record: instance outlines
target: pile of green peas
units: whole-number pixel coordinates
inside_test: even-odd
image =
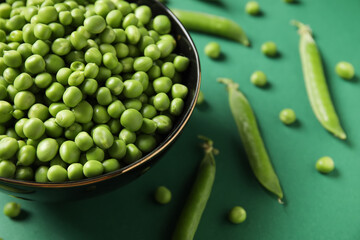
[[[139,5],[122,0],[75,1],[69,0],[7,0],[0,4],[0,177],[12,178],[43,183],[73,181],[96,176],[113,171],[136,161],[154,149],[165,135],[171,130],[175,119],[182,113],[188,92],[186,85],[182,84],[181,73],[187,70],[189,63],[188,57],[175,54],[176,42],[171,33],[171,23],[168,17],[164,15],[153,16],[150,8],[145,5]]]

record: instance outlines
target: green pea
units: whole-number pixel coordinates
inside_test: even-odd
[[[60,83],[65,86],[66,85],[68,84],[68,79],[72,72],[73,71],[69,68],[65,67],[60,69],[59,70],[56,75],[56,80]]]
[[[53,22],[55,23],[50,23],[49,25],[50,29],[51,27],[52,33],[51,39],[55,39],[64,37],[65,33],[65,29],[63,25]]]
[[[50,73],[55,74],[62,68],[66,65],[65,64],[64,60],[60,57],[54,54],[47,54],[49,55],[45,56],[46,67],[46,71]]]
[[[124,141],[120,139],[116,140],[115,140],[112,146],[108,149],[108,153],[112,158],[121,159],[125,156],[126,152],[126,145]]]
[[[28,43],[22,43],[22,45],[21,43],[17,49],[18,52],[20,53],[23,60],[23,61],[32,55],[32,50],[31,52],[32,46],[32,45]]]
[[[86,132],[80,132],[75,138],[75,142],[78,148],[82,151],[86,151],[90,149],[93,145],[93,140],[90,135]]]
[[[156,93],[165,93],[169,92],[172,88],[172,82],[170,78],[168,77],[162,77],[155,79],[153,82],[153,87]]]
[[[6,137],[0,140],[0,159],[9,159],[14,156],[19,149],[19,147],[18,143],[16,139],[11,137]]]
[[[156,44],[159,49],[161,53],[161,58],[165,58],[165,57],[169,56],[174,49],[175,48],[172,42],[168,40],[164,39],[163,40],[159,40]]]
[[[45,127],[45,131],[46,135],[53,138],[57,138],[61,136],[62,136],[63,132],[63,128],[58,125],[55,118],[50,118],[44,122]]]
[[[83,179],[84,178],[83,171],[83,165],[79,163],[73,163],[69,165],[67,169],[68,179],[72,181],[79,180]]]
[[[0,163],[0,177],[9,178],[13,178],[15,174],[16,168],[15,164],[10,161],[6,160],[2,160]]]
[[[73,124],[65,130],[64,134],[67,139],[74,140],[77,135],[78,134],[83,130],[81,125],[79,123],[75,123]]]
[[[57,82],[54,82],[46,89],[45,94],[48,99],[54,102],[58,101],[62,98],[65,91],[65,87],[61,84]]]
[[[4,123],[8,121],[12,118],[12,114],[11,113],[13,110],[13,108],[10,103],[9,103],[5,101],[0,100],[0,123]]]
[[[35,97],[33,93],[29,91],[19,91],[15,96],[14,101],[14,105],[15,105],[17,109],[24,110],[26,110],[30,108],[35,102]]]
[[[9,67],[5,69],[3,73],[3,76],[6,82],[11,83],[13,83],[16,78],[20,73],[17,69],[11,68]]]
[[[15,68],[19,67],[22,63],[22,58],[20,53],[14,50],[10,50],[8,51],[4,51],[4,53],[3,57],[4,61],[7,66]]]
[[[279,117],[282,122],[287,125],[289,125],[295,122],[296,120],[296,116],[295,112],[291,109],[287,108],[288,109],[284,109],[280,112]]]
[[[70,11],[62,11],[60,12],[59,13],[59,21],[62,25],[66,26],[71,24],[73,20],[71,15]]]
[[[102,55],[100,51],[96,48],[93,47],[93,48],[88,49],[85,53],[84,58],[85,56],[85,61],[88,63],[94,63],[99,66],[101,65],[102,61]]]
[[[84,72],[84,76],[87,78],[96,78],[99,72],[99,67],[94,63],[88,63],[85,67]]]
[[[140,111],[144,118],[152,118],[156,116],[157,115],[157,111],[155,107],[154,106],[149,104],[145,104]]]
[[[85,79],[82,85],[81,86],[82,91],[83,93],[88,95],[92,95],[97,91],[98,87],[98,82],[94,79],[88,78],[90,79]]]
[[[130,98],[134,98],[138,97],[142,94],[143,90],[143,86],[142,85],[139,81],[135,80],[128,80],[124,81],[124,86],[123,93],[125,97]]]
[[[153,62],[151,58],[149,57],[139,57],[135,59],[133,65],[133,69],[136,71],[142,71],[146,72],[150,69],[153,64]]]
[[[155,201],[160,204],[167,204],[171,201],[172,195],[170,190],[164,186],[160,186],[155,190],[154,197]]]
[[[80,150],[77,146],[75,142],[68,140],[70,141],[65,141],[65,142],[61,144],[59,151],[60,156],[63,161],[69,164],[71,164],[79,161],[80,157]]]
[[[57,156],[50,161],[50,166],[58,165],[64,168],[65,170],[68,166],[68,164],[62,160],[60,156],[59,155],[55,155]]]
[[[4,215],[5,215],[11,218],[15,218],[19,216],[21,212],[21,208],[20,204],[13,202],[7,202],[9,203],[5,204],[3,211]]]
[[[64,103],[52,103],[49,107],[49,111],[51,115],[51,116],[56,117],[56,114],[62,110],[69,109]]]
[[[122,43],[117,43],[119,44],[116,44],[115,48],[116,52],[116,56],[120,59],[127,57],[129,54],[129,48],[126,44]]]
[[[179,116],[183,111],[184,107],[184,101],[180,98],[175,98],[171,101],[170,105],[170,109],[169,109],[171,114],[175,116]]]
[[[101,66],[99,69],[99,72],[97,77],[96,78],[99,82],[103,82],[107,80],[107,79],[111,77],[112,73],[111,70]]]
[[[114,141],[114,138],[111,132],[107,128],[103,127],[96,127],[92,132],[92,136],[95,144],[99,147],[103,149],[107,149],[111,147]]]
[[[116,64],[118,61],[116,57],[115,54],[108,52],[103,55],[103,63],[106,67],[110,69],[113,69],[118,65]]]
[[[120,122],[122,126],[123,126],[129,130],[134,132],[139,130],[140,129],[142,124],[143,118],[140,112],[134,109],[126,109],[122,114],[120,118]]]
[[[136,139],[136,133],[128,130],[128,129],[125,128],[121,130],[119,134],[119,139],[124,141],[126,143],[124,144],[135,143]]]
[[[143,153],[147,153],[151,151],[156,147],[157,143],[156,139],[153,135],[141,134],[137,136],[135,144]]]
[[[75,115],[72,111],[68,110],[60,110],[56,115],[56,122],[59,126],[64,127],[70,127],[75,121]]]
[[[104,150],[98,147],[94,147],[90,149],[86,152],[86,158],[88,161],[91,160],[95,160],[101,162],[104,160],[105,154]]]
[[[112,101],[112,96],[110,91],[109,88],[105,87],[100,87],[97,92],[96,95],[97,102],[101,105],[105,105],[103,106],[109,105]]]
[[[127,144],[126,147],[126,152],[125,156],[123,160],[126,164],[130,164],[133,163],[138,160],[142,157],[142,152],[138,149],[136,145],[132,144]]]
[[[82,34],[76,31],[75,31],[71,33],[70,38],[71,45],[77,50],[80,50],[87,46],[87,38]]]
[[[28,145],[24,145],[26,146],[21,147],[17,153],[17,165],[25,166],[29,166],[33,164],[35,162],[36,156],[36,150],[34,146]]]
[[[142,106],[142,102],[138,99],[128,99],[124,100],[124,105],[126,109],[131,109],[129,108],[135,109],[139,111],[141,110]]]
[[[38,15],[38,21],[42,23],[49,23],[54,22],[57,20],[58,14],[55,8],[56,7],[50,6],[44,6],[46,7],[41,7],[38,11],[37,17]]]
[[[35,54],[37,54],[44,57],[50,50],[50,48],[48,44],[42,40],[37,40],[32,46],[32,52]]]
[[[215,59],[220,57],[221,52],[221,48],[220,45],[216,42],[211,42],[206,45],[204,50],[206,55],[211,58]]]
[[[334,170],[335,166],[333,159],[330,157],[326,156],[318,159],[315,166],[318,171],[325,174],[332,172]]]
[[[87,123],[91,121],[93,116],[93,109],[90,103],[86,101],[82,101],[74,108],[72,110],[75,116],[75,121],[79,123]]]
[[[154,96],[153,104],[155,108],[159,111],[163,111],[167,110],[170,106],[170,100],[166,93],[162,93],[162,92]]]
[[[25,64],[25,70],[33,74],[37,74],[44,71],[45,69],[45,62],[41,55],[34,54],[26,59]]]
[[[106,17],[106,21],[109,26],[113,28],[117,28],[121,26],[121,22],[123,18],[123,15],[121,11],[119,10],[113,10],[109,12]]]
[[[52,43],[51,48],[51,50],[56,54],[60,56],[64,56],[71,52],[71,43],[68,39],[62,38],[58,38]]]
[[[16,169],[15,175],[15,179],[20,180],[26,181],[30,181],[34,179],[34,172],[32,168],[30,167],[18,166]]]
[[[157,124],[157,131],[158,133],[163,134],[168,133],[172,128],[172,121],[168,116],[164,115],[158,115],[151,119]]]
[[[40,138],[44,135],[45,131],[45,127],[43,122],[40,119],[36,118],[30,118],[32,119],[28,119],[24,124],[23,131],[24,134],[27,138],[36,140]]]
[[[63,167],[59,165],[54,165],[50,167],[47,172],[47,177],[49,181],[54,182],[65,182],[67,179],[67,170]]]
[[[348,62],[343,61],[341,62],[340,62],[336,65],[335,70],[338,76],[339,76],[344,79],[349,80],[353,79],[355,75],[355,71],[353,66],[352,64]]]
[[[35,37],[36,37],[41,40],[48,40],[51,36],[52,32],[51,28],[47,25],[40,23],[39,23],[34,26],[34,33]]]
[[[42,140],[41,140],[37,147],[37,152],[36,150],[37,157],[40,161],[45,162],[47,162],[51,160],[57,155],[59,147],[57,141],[54,139],[50,138],[46,138]]]
[[[113,118],[120,118],[121,115],[125,110],[126,109],[124,105],[120,100],[116,100],[109,105],[107,109],[108,114]]]
[[[261,49],[262,53],[265,55],[269,57],[275,57],[277,54],[277,47],[275,43],[273,42],[266,42],[262,44]]]
[[[188,89],[185,85],[177,83],[173,85],[172,84],[171,90],[171,94],[173,98],[178,98],[185,99],[185,97],[186,97],[188,93]]]
[[[95,16],[91,16],[85,19],[84,24],[85,29],[92,34],[98,34],[102,32],[105,28],[106,27],[106,23],[103,17],[98,15],[93,15]]]
[[[238,224],[243,222],[245,221],[247,216],[246,212],[244,208],[240,206],[236,206],[232,208],[228,214],[228,218],[230,222],[234,224]]]
[[[3,2],[5,3],[1,3],[0,6],[0,17],[6,19],[10,18],[10,16],[12,8],[10,4]]]
[[[112,172],[118,169],[120,169],[121,166],[118,160],[113,158],[112,159],[108,159],[103,162],[102,164],[104,168],[104,173]]]
[[[47,88],[52,83],[53,79],[52,75],[48,73],[44,72],[46,73],[42,73],[38,74],[34,79],[34,82],[37,87],[42,88]]]
[[[5,26],[8,30],[12,31],[15,30],[19,30],[23,28],[23,27],[26,23],[24,16],[20,15],[17,15],[13,16],[9,19],[6,21]]]
[[[257,15],[261,13],[259,12],[261,12],[259,3],[255,1],[251,1],[247,2],[247,3],[245,7],[245,10],[248,14],[253,15]]]
[[[37,168],[35,172],[35,182],[45,183],[49,181],[47,177],[47,172],[48,174],[49,167],[45,166],[41,166]]]
[[[175,73],[175,68],[174,64],[170,62],[168,62],[164,63],[161,67],[162,75],[166,77],[173,78],[173,77]]]
[[[250,79],[253,84],[259,87],[262,87],[266,85],[267,83],[267,78],[264,72],[260,71],[256,71],[252,74]]]
[[[94,160],[89,160],[84,164],[83,169],[83,173],[86,177],[91,178],[89,177],[94,177],[100,175],[104,172],[104,168],[101,162]]]
[[[106,108],[100,105],[95,105],[93,111],[94,109],[93,119],[95,123],[99,123],[100,124],[106,123],[110,120],[110,116],[107,111]]]
[[[49,112],[48,107],[47,107],[44,105],[39,103],[35,103],[37,104],[32,105],[28,112],[28,117],[31,118],[38,118],[43,121],[47,120],[49,116]]]
[[[14,44],[15,43],[20,45],[21,44],[19,43],[23,41],[23,34],[21,30],[15,30],[11,32],[10,33],[8,36],[8,40],[12,42],[15,42],[11,44]],[[0,31],[0,38],[4,38],[6,35],[2,35]],[[11,48],[14,49],[15,51],[15,48]],[[3,33],[5,34],[5,32]]]
[[[170,32],[171,30],[171,23],[168,17],[164,15],[158,15],[153,19],[153,23],[152,25],[155,31],[156,31],[160,34],[166,34]]]
[[[71,86],[79,86],[85,79],[84,72],[82,71],[75,71],[71,73],[68,79],[68,84]]]
[[[4,100],[7,96],[7,92],[6,87],[5,87],[1,85],[0,86],[0,100]]]
[[[74,107],[78,105],[81,101],[83,96],[81,90],[78,88],[74,86],[70,86],[72,87],[67,88],[64,93],[62,99],[63,97],[63,102],[69,107]]]

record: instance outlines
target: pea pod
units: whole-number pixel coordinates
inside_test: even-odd
[[[190,11],[175,9],[171,9],[171,10],[181,22],[187,30],[192,30],[202,32],[219,36],[233,40],[241,43],[246,46],[250,46],[250,43],[245,33],[241,27],[235,22],[231,20],[226,18],[199,12]]]
[[[172,237],[172,240],[192,240],[195,234],[202,215],[205,208],[211,192],[215,177],[216,166],[215,162],[214,153],[218,152],[213,147],[213,143],[210,139],[202,138],[206,141],[204,142],[203,147],[205,151],[205,155],[200,164],[198,169],[196,178],[194,182],[191,190],[188,197],[177,223],[175,230]]]
[[[292,24],[298,27],[300,36],[300,54],[305,83],[309,100],[314,113],[323,127],[340,139],[346,139],[346,135],[340,124],[339,119],[335,111],[330,95],[327,85],[319,51],[315,42],[312,36],[311,29],[307,26],[297,21],[293,21]]]
[[[274,194],[278,197],[280,202],[283,197],[283,193],[277,176],[274,170],[259,131],[254,113],[247,99],[238,89],[238,84],[234,83],[231,79],[221,78],[217,81],[227,85],[227,89],[229,96],[229,100],[230,108],[234,118],[251,167],[254,174],[258,180],[266,189]]]

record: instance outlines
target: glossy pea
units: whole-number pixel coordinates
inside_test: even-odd
[[[47,177],[49,181],[54,182],[65,182],[67,179],[67,170],[63,167],[59,165],[54,165],[50,167],[47,172]]]
[[[100,175],[104,172],[104,168],[101,162],[94,160],[89,160],[84,164],[83,168],[83,172],[86,177],[91,178],[89,177],[94,177]]]
[[[16,139],[11,137],[6,137],[0,140],[0,158],[3,159],[9,159],[14,156],[19,149],[19,147],[18,143]]]
[[[102,164],[104,168],[104,173],[106,173],[114,171],[118,169],[120,169],[121,166],[118,160],[113,158],[112,159],[108,159],[103,162]]]
[[[173,125],[172,121],[168,116],[164,115],[158,115],[151,119],[157,124],[157,131],[158,133],[163,134],[167,133],[172,129],[172,125]]]
[[[186,97],[188,93],[188,89],[185,85],[177,83],[176,82],[173,86],[172,84],[171,90],[171,94],[173,98],[178,98],[185,99],[185,97]]]
[[[28,166],[32,165],[35,161],[36,157],[36,150],[34,146],[28,145],[26,145],[19,149],[19,150],[17,153],[17,159],[18,159],[16,164],[19,165],[24,166]]]
[[[57,82],[53,82],[45,91],[45,94],[48,99],[54,102],[56,102],[60,100],[62,98],[65,91],[65,87],[61,84]]]
[[[172,101],[171,99],[170,108],[169,110],[171,114],[175,116],[179,116],[183,111],[184,107],[184,101],[180,98],[174,98]]]
[[[84,178],[83,171],[83,165],[79,163],[73,163],[69,165],[67,169],[68,179],[71,181],[80,180]]]
[[[123,160],[126,164],[130,164],[138,160],[142,157],[142,153],[138,148],[136,145],[132,144],[127,144],[126,147],[126,153]]]
[[[78,134],[83,130],[81,125],[79,123],[75,123],[73,124],[65,130],[64,135],[66,138],[70,140],[74,140],[77,135]]]
[[[156,93],[165,93],[169,92],[172,88],[172,82],[170,78],[168,77],[162,77],[155,79],[153,82],[153,87]]]
[[[113,118],[120,118],[121,115],[125,110],[126,109],[123,103],[119,100],[116,100],[110,104],[107,109],[108,114]]]
[[[170,106],[170,100],[167,94],[162,92],[160,92],[154,96],[153,103],[154,107],[159,111],[163,111],[167,110]]]
[[[37,104],[32,105],[28,112],[28,117],[31,118],[38,118],[43,121],[47,120],[49,116],[49,112],[48,107],[40,103],[35,103]]]
[[[89,78],[87,78],[87,80],[86,78],[81,86],[81,89],[83,93],[88,95],[92,95],[97,91],[98,87],[98,83],[95,79]]]
[[[102,123],[107,123],[110,119],[111,118],[107,111],[105,107],[100,105],[95,105],[93,111],[94,109],[93,115],[93,119],[95,123],[104,124]]]
[[[27,138],[36,140],[43,136],[43,135],[45,132],[45,128],[44,124],[40,119],[36,118],[32,118],[28,120],[27,120],[24,124],[23,130],[24,134]]]
[[[126,143],[124,144],[135,143],[136,139],[136,133],[129,130],[125,128],[121,130],[119,134],[119,139],[124,141]]]
[[[70,86],[72,87],[67,88],[64,93],[62,98],[64,103],[69,107],[74,107],[80,103],[82,99],[83,96],[81,90],[78,88],[74,86]]]
[[[74,112],[75,117],[75,121],[79,123],[87,123],[91,121],[93,116],[93,109],[90,103],[86,101],[81,101],[77,106],[72,109],[73,114]]]
[[[34,82],[37,87],[42,88],[47,88],[52,83],[53,79],[52,75],[48,73],[42,73],[38,74],[34,79]]]
[[[15,175],[15,179],[20,180],[26,181],[30,181],[34,179],[34,172],[32,168],[31,167],[19,166],[16,168]]]
[[[92,136],[95,144],[99,147],[103,149],[107,149],[111,147],[114,141],[114,138],[112,134],[109,129],[99,126],[101,127],[96,127],[92,132]]]
[[[0,177],[9,178],[13,178],[16,170],[16,168],[15,164],[10,161],[6,160],[2,160],[0,163]]]
[[[156,138],[152,135],[142,134],[138,136],[137,136],[135,144],[143,153],[146,153],[151,151],[156,147],[157,143]]]
[[[75,142],[68,140],[70,141],[65,141],[65,142],[61,144],[59,151],[60,156],[63,161],[69,164],[71,164],[79,161],[80,157],[80,150],[77,146]]]
[[[63,128],[57,124],[56,119],[54,118],[50,118],[44,122],[45,130],[46,135],[53,138],[57,138],[61,136],[62,136],[63,132]]]
[[[143,123],[140,130],[142,133],[149,134],[155,133],[155,132],[157,128],[157,123],[154,121],[150,119],[146,118],[144,118],[143,121]]]
[[[75,142],[78,148],[82,151],[86,151],[90,149],[93,145],[93,140],[90,135],[86,132],[80,132],[75,138]]]
[[[95,147],[92,148],[87,151],[86,152],[86,158],[88,161],[91,160],[95,160],[101,162],[104,160],[105,154],[104,150],[100,148],[95,146]]]
[[[134,109],[126,109],[122,114],[120,118],[120,121],[121,125],[131,131],[136,131],[140,129],[142,124],[143,118],[140,112]]]

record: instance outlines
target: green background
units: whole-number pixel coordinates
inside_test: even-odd
[[[289,240],[312,239],[360,239],[360,168],[359,93],[360,89],[359,80],[345,81],[335,75],[334,68],[337,62],[345,60],[354,64],[356,70],[360,72],[360,29],[360,2],[356,0],[303,0],[297,4],[287,4],[279,0],[259,0],[264,15],[257,17],[249,16],[244,11],[245,1],[221,0],[223,4],[219,5],[197,0],[170,0],[169,6],[206,12],[228,17],[241,24],[252,42],[252,48],[247,48],[237,43],[210,36],[191,33],[200,55],[202,71],[202,89],[206,98],[206,104],[195,110],[189,122],[175,144],[151,170],[136,181],[122,188],[101,196],[77,202],[46,204],[19,200],[28,216],[21,220],[12,220],[0,214],[0,236],[5,240],[50,239],[54,240],[67,239],[170,239],[171,233],[192,182],[197,165],[203,154],[196,136],[202,134],[212,138],[220,152],[217,158],[217,174],[212,193],[197,232],[195,239],[243,239],[252,240],[285,239]],[[286,205],[281,205],[257,183],[250,169],[229,109],[225,87],[215,81],[217,77],[229,77],[236,81],[253,106],[263,137],[284,191]],[[311,26],[323,58],[328,82],[335,106],[348,137],[346,141],[338,140],[322,128],[313,114],[306,95],[298,50],[299,37],[294,27],[289,25],[290,19],[297,19]],[[226,214],[234,205],[241,205],[247,210],[248,218],[244,223],[235,226],[227,221]],[[173,200],[167,205],[158,205],[152,199],[153,190],[160,185],[166,185],[173,192]],[[322,175],[315,170],[314,166],[317,159],[326,155],[333,157],[337,170],[329,175]],[[223,58],[214,61],[204,56],[203,47],[211,40],[221,43]],[[298,117],[298,123],[291,127],[285,126],[278,119],[279,111],[287,107],[294,108]],[[267,74],[270,84],[265,90],[253,86],[248,79],[254,70],[262,70]],[[262,43],[270,40],[277,43],[281,56],[270,60],[261,54],[260,47]],[[1,193],[0,206],[15,199]]]

